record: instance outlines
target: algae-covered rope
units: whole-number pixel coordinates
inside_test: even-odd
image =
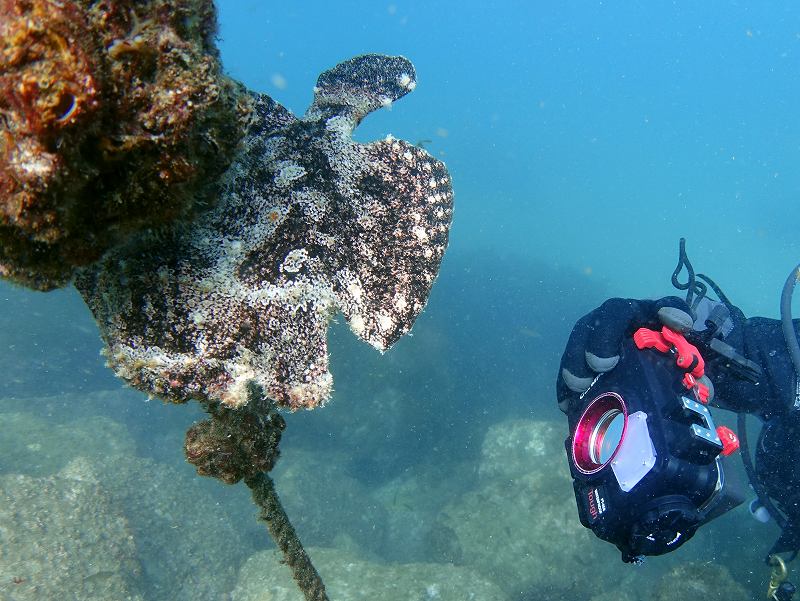
[[[245,482],[252,492],[254,501],[261,509],[260,518],[266,522],[269,533],[283,554],[287,564],[292,571],[293,577],[299,587],[303,592],[307,601],[329,601],[322,580],[304,549],[280,502],[271,478],[265,473],[261,473],[245,479]]]
[[[226,407],[221,403],[211,403],[204,405],[211,418],[194,424],[187,433],[184,449],[188,461],[194,465],[200,475],[213,477],[231,485],[243,480],[251,490],[254,502],[260,508],[260,518],[266,522],[269,533],[284,556],[285,561],[292,571],[294,579],[308,601],[329,601],[323,582],[304,549],[282,506],[268,472],[274,467],[279,455],[279,443],[286,423],[277,411],[274,401],[267,397],[261,387],[251,382],[248,386],[246,406],[234,409]]]

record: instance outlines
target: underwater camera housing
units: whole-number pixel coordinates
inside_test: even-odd
[[[570,434],[565,443],[581,522],[600,538],[614,544],[621,550],[623,562],[639,562],[647,555],[659,555],[675,550],[692,537],[700,526],[740,504],[744,498],[742,484],[730,479],[726,456],[738,449],[738,441],[732,431],[724,427],[717,428],[707,406],[708,390],[701,382],[704,366],[700,353],[679,334],[666,327],[659,332],[642,328],[623,344],[619,363],[611,371],[599,375],[568,413]]]

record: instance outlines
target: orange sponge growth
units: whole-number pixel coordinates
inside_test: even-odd
[[[212,0],[102,0],[98,1],[0,0],[0,161],[0,275],[36,289],[48,289],[68,284],[76,268],[92,263],[111,247],[138,230],[160,226],[209,204],[214,195],[213,184],[228,165],[241,134],[246,108],[240,106],[238,88],[222,75],[213,37],[217,26]]]

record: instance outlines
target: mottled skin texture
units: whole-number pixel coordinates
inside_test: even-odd
[[[82,272],[75,281],[101,327],[111,367],[133,386],[173,402],[220,400],[230,408],[246,404],[248,382],[258,384],[284,408],[312,408],[326,402],[332,390],[326,339],[328,321],[341,310],[356,335],[383,351],[409,330],[424,306],[444,253],[452,216],[452,189],[446,167],[419,147],[391,138],[367,144],[353,142],[351,132],[368,113],[399,99],[415,87],[414,67],[405,58],[368,55],[349,60],[320,75],[313,104],[300,120],[267,96],[255,95],[253,116],[239,156],[225,177],[221,199],[211,211],[194,222],[160,235],[148,234],[111,252],[101,263]]]

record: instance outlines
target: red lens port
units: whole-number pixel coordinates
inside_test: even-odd
[[[627,424],[627,409],[621,396],[615,393],[607,392],[597,397],[586,407],[579,420],[573,436],[572,447],[572,453],[573,463],[579,471],[585,474],[592,474],[599,471],[609,464],[616,454],[624,437]]]

